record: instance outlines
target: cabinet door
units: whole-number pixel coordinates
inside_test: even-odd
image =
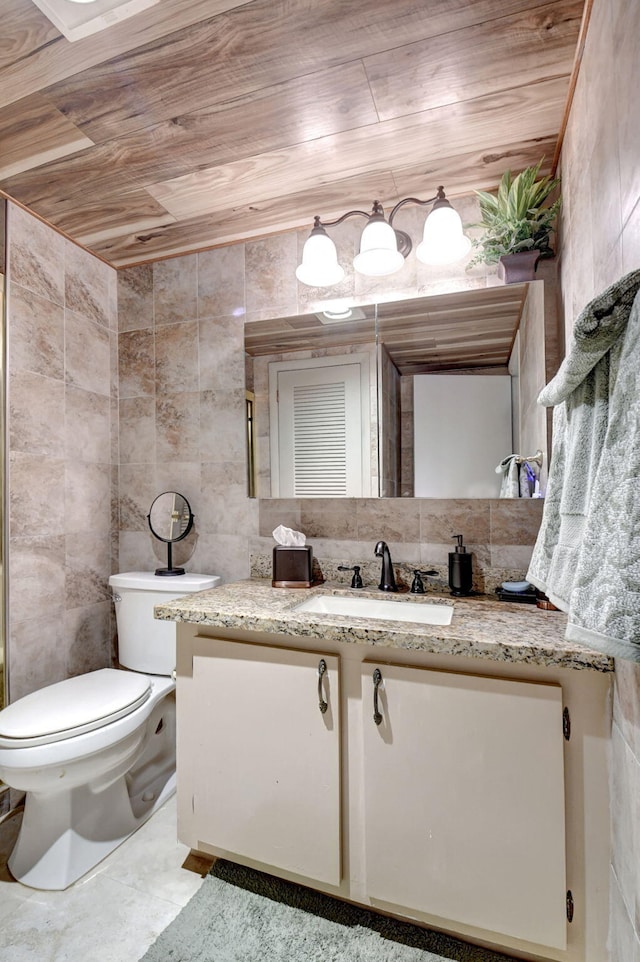
[[[368,895],[372,898],[553,948],[566,948],[564,801],[564,780],[561,689],[557,686],[412,668],[364,663],[363,668],[366,859]],[[378,666],[383,680],[379,690],[380,725],[373,721],[373,672]]]
[[[340,883],[340,768],[338,656],[206,638],[196,640],[189,705],[179,707],[196,721],[180,738],[190,738],[189,752],[195,753],[193,810],[197,834],[202,841],[230,855],[234,854],[332,884]],[[322,677],[321,696],[328,706],[324,714],[319,707],[319,663],[322,658],[327,668]]]

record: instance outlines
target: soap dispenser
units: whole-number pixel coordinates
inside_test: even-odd
[[[452,595],[457,596],[470,595],[472,588],[472,559],[471,555],[467,553],[466,548],[463,543],[463,536],[460,534],[452,536],[457,542],[454,552],[449,553],[448,558],[449,584]]]

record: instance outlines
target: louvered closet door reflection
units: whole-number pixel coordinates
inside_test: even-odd
[[[278,406],[280,462],[280,497],[314,497],[363,496],[361,370],[358,363],[295,371],[281,371],[278,376]]]

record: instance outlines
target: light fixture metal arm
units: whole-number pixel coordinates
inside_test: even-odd
[[[411,203],[416,205],[423,206],[442,200],[446,200],[443,187],[439,187],[438,192],[435,196],[426,200],[422,200],[414,197],[408,197],[401,200],[394,206],[389,216],[389,223],[392,225],[394,217],[399,210],[406,204]]]
[[[368,219],[371,217],[371,212],[367,212],[359,210],[353,210],[344,214],[334,221],[322,221],[320,215],[314,215],[314,228],[317,227],[329,228],[337,226],[350,217],[357,215],[362,216]],[[375,201],[373,213],[378,212],[375,207],[380,207],[379,202]]]

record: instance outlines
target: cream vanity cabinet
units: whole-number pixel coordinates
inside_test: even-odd
[[[178,836],[191,848],[237,861],[333,894],[529,957],[576,962],[601,962],[605,945],[608,854],[606,744],[609,680],[601,673],[431,654],[425,651],[339,642],[324,645],[321,639],[178,624]],[[563,732],[563,710],[568,697],[578,732],[571,750]],[[566,920],[569,889],[581,913],[572,925]]]
[[[192,823],[189,829],[189,843],[194,849],[213,844],[219,852],[259,862],[314,880],[339,886],[341,874],[340,745],[340,702],[338,657],[313,652],[196,637],[189,653],[189,679],[184,686],[179,674],[178,687],[182,707],[178,740],[178,778],[190,767]]]
[[[562,730],[562,693],[559,686],[368,662],[362,664],[364,806],[367,894],[372,898],[529,941],[564,948],[566,944],[565,883],[565,814]]]

